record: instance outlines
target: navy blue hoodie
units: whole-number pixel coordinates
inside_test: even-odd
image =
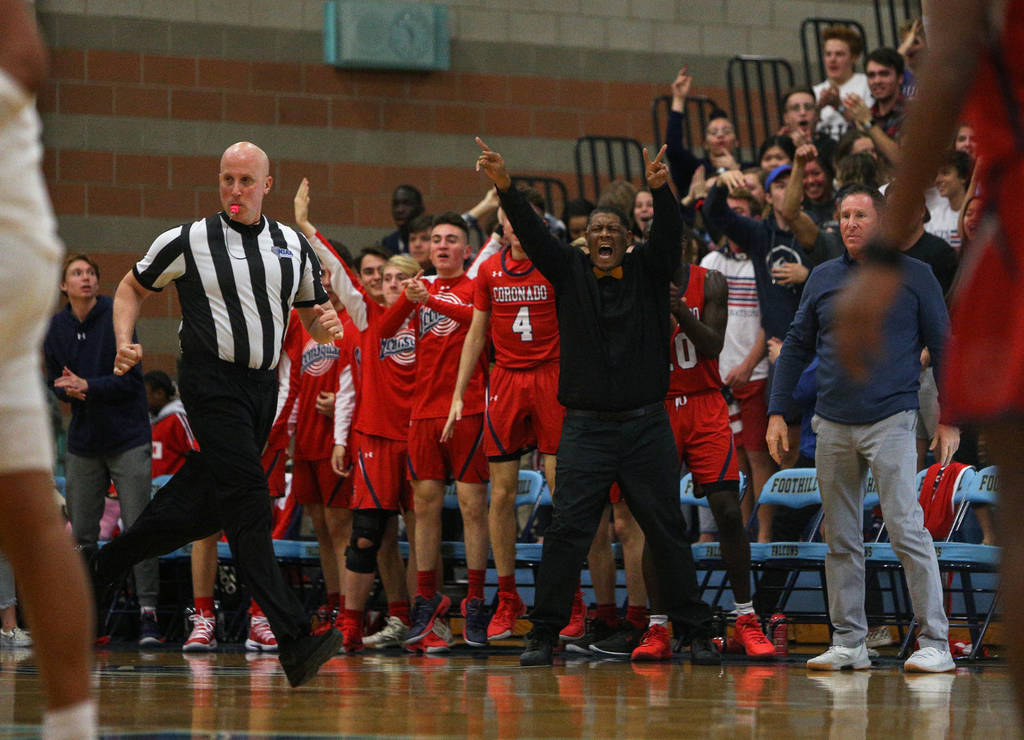
[[[68,436],[68,452],[87,457],[113,455],[141,445],[151,443],[151,430],[141,364],[122,376],[113,375],[116,347],[112,318],[113,300],[101,294],[83,322],[79,322],[69,304],[52,318],[44,343],[47,378],[50,387],[62,401],[70,401],[72,413]],[[61,376],[65,366],[89,383],[85,402],[69,398],[64,390],[52,387],[54,380]]]

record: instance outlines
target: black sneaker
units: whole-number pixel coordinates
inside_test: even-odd
[[[619,629],[618,625],[610,625],[603,619],[594,618],[587,620],[586,631],[582,637],[564,643],[564,649],[568,652],[584,655],[592,655],[591,646],[596,643],[604,640],[612,635]]]
[[[595,642],[590,646],[590,650],[595,654],[609,657],[628,658],[632,655],[633,650],[639,645],[646,630],[636,627],[628,622],[623,622],[614,633],[602,640]]]
[[[710,637],[699,637],[692,640],[690,647],[690,660],[693,665],[720,665],[722,662],[722,657]]]
[[[405,644],[412,644],[419,641],[430,632],[437,618],[446,614],[451,604],[450,598],[437,591],[432,599],[428,600],[418,594],[414,600],[411,618],[412,624],[405,640]]]
[[[138,643],[140,647],[155,647],[163,644],[162,633],[158,625],[155,611],[146,610],[141,613],[140,626],[140,635]]]
[[[279,660],[290,684],[294,689],[315,677],[321,665],[337,654],[344,641],[343,633],[336,629],[332,629],[321,635],[307,635],[298,639],[279,645]]]
[[[520,658],[520,666],[544,666],[553,664],[553,651],[557,638],[549,632],[534,628],[526,635],[525,646]]]
[[[475,647],[484,647],[488,645],[487,632],[490,619],[490,615],[483,599],[477,598],[471,599],[467,597],[461,604],[461,611],[465,618],[464,629],[464,640],[466,644]]]

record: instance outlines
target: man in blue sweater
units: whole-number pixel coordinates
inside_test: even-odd
[[[116,489],[126,527],[131,525],[149,502],[151,487],[151,431],[145,387],[140,366],[120,377],[112,372],[116,350],[112,318],[112,298],[99,294],[99,267],[88,255],[78,254],[66,258],[60,287],[69,303],[52,318],[44,343],[47,378],[58,398],[71,404],[66,471],[67,506],[76,544],[86,552],[96,549],[105,497],[112,480]],[[155,618],[159,585],[158,561],[150,558],[135,567],[136,593],[141,609],[140,646],[153,646],[163,641]]]
[[[834,627],[833,645],[823,654],[808,661],[808,668],[816,670],[861,669],[870,667],[865,640],[868,629],[864,607],[864,563],[862,525],[863,485],[869,466],[877,482],[882,509],[893,547],[903,565],[920,631],[919,648],[905,663],[906,671],[943,672],[955,669],[948,647],[948,624],[943,607],[941,582],[931,537],[925,528],[915,486],[916,460],[915,434],[921,349],[928,347],[935,367],[942,362],[949,320],[940,287],[928,265],[901,255],[904,284],[884,324],[883,352],[864,383],[854,381],[838,361],[834,319],[836,297],[866,256],[866,245],[877,231],[885,199],[874,189],[854,185],[841,194],[839,206],[840,233],[847,253],[817,266],[806,283],[800,304],[783,345],[771,391],[767,439],[770,453],[778,459],[789,446],[783,416],[803,368],[818,353],[816,414],[812,423],[817,436],[816,462],[829,552],[826,558],[830,617]],[[939,463],[948,464],[960,441],[957,428],[940,425],[931,446]]]

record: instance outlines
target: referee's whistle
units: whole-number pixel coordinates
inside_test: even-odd
[[[237,204],[232,204],[229,208],[230,213],[234,216],[238,214],[240,210],[240,206]]]

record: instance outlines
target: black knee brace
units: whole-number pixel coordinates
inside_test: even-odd
[[[378,510],[355,510],[353,516],[350,543],[346,551],[346,568],[352,572],[367,574],[374,573],[376,566],[376,558],[388,520],[392,513]],[[359,543],[360,539],[370,541],[370,546],[360,547]]]

